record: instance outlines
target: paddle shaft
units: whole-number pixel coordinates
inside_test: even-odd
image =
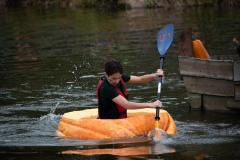
[[[162,78],[163,80],[162,76],[159,76],[158,83],[157,98],[157,100],[160,100],[161,92]],[[160,113],[160,107],[156,107],[156,112],[155,121],[159,121],[160,120],[160,116],[159,111]],[[164,69],[163,68],[164,57],[160,57],[160,69]],[[158,128],[158,124],[157,123],[156,128]]]

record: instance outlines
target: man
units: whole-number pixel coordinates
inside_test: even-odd
[[[125,85],[126,82],[134,84],[137,83],[147,83],[156,79],[160,76],[163,76],[163,71],[159,68],[156,73],[148,74],[141,76],[131,76],[123,74],[123,70],[122,66],[119,61],[113,60],[112,60],[105,63],[105,76],[99,81],[96,92],[98,100],[98,110],[99,118],[102,119],[111,119],[126,118],[127,116],[127,109],[155,108],[162,106],[162,103],[158,100],[154,102],[150,103],[140,103],[132,102],[128,101],[128,92]]]

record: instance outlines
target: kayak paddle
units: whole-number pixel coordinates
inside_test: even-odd
[[[167,52],[166,52],[170,46],[173,40],[174,31],[174,27],[173,24],[168,24],[158,32],[157,37],[157,45],[158,51],[160,55],[160,69],[163,69],[163,66],[164,58]],[[160,113],[159,115],[160,109],[160,107],[156,107],[155,125],[155,128],[153,136],[153,140],[156,141],[160,141],[163,130],[162,132],[160,128],[159,129]],[[157,95],[157,99],[160,100],[161,93],[162,77],[161,75],[158,80],[158,86]]]

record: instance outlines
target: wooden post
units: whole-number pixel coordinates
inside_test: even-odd
[[[178,55],[181,56],[188,56],[192,57],[193,56],[192,47],[192,29],[190,28],[185,30],[184,30],[179,37],[179,41],[178,48],[179,48]]]
[[[235,100],[239,101],[240,104],[240,82],[239,84],[235,84]]]
[[[235,61],[234,64],[234,81],[236,81],[240,82],[240,61]]]
[[[234,76],[235,90],[235,100],[236,100],[240,101],[240,61],[235,61],[234,64]]]
[[[188,95],[190,98],[190,102],[191,110],[202,110],[203,108],[202,109],[203,104],[202,103],[202,95],[200,94],[192,93],[188,93]]]

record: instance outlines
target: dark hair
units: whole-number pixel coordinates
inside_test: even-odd
[[[115,60],[111,60],[105,63],[105,71],[108,76],[109,76],[113,74],[118,73],[123,74],[123,68],[120,62]]]

